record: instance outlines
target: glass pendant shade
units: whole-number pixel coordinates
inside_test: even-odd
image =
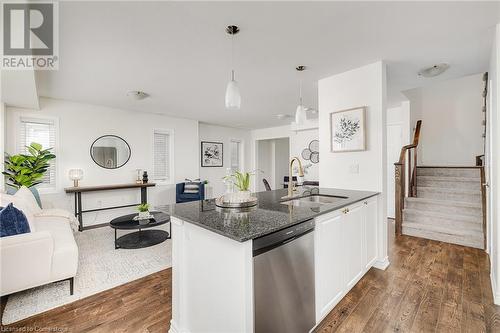
[[[225,97],[225,105],[226,109],[231,110],[239,110],[241,106],[241,97],[240,92],[237,81],[236,82],[233,78],[227,85]]]
[[[304,124],[307,118],[306,117],[306,112],[304,108],[300,103],[297,107],[295,115],[295,123],[298,125]]]

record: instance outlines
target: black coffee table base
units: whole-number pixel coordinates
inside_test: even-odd
[[[158,230],[142,230],[135,232],[133,232],[117,238],[117,233],[115,228],[115,249],[123,248],[124,249],[136,249],[148,247],[159,244],[170,238],[168,231]]]

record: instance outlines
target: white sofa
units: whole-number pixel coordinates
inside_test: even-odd
[[[31,211],[25,201],[17,200],[12,196],[3,195],[0,204],[4,205],[9,201],[13,202],[14,206],[24,212],[30,225],[31,232],[0,238],[0,296],[6,295],[38,286],[58,281],[69,280],[70,284],[70,293],[73,294],[73,287],[78,265],[78,248],[73,235],[70,214],[59,210],[43,210],[35,212]]]

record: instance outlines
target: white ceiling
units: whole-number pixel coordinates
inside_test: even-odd
[[[276,113],[294,113],[298,92],[298,78],[294,68],[300,64],[309,66],[304,74],[304,103],[317,108],[317,80],[382,59],[388,63],[389,103],[393,105],[401,99],[400,91],[424,85],[434,81],[487,71],[494,26],[500,19],[498,3],[458,2],[349,2],[73,2],[60,2],[60,71],[41,71],[37,75],[39,95],[140,111],[153,112],[195,119],[205,122],[244,128],[259,128],[285,124],[288,120],[277,120]],[[242,28],[235,41],[236,73],[242,95],[241,111],[224,110],[225,87],[230,76],[230,42],[224,28],[231,23]],[[447,61],[452,67],[438,79],[421,79],[416,74],[420,68]],[[131,90],[144,90],[151,97],[141,101],[130,100],[125,94]]]

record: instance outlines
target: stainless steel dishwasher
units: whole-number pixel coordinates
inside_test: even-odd
[[[308,333],[315,325],[314,244],[314,220],[309,220],[302,223],[256,239],[253,242],[254,288],[254,299],[255,333]]]

